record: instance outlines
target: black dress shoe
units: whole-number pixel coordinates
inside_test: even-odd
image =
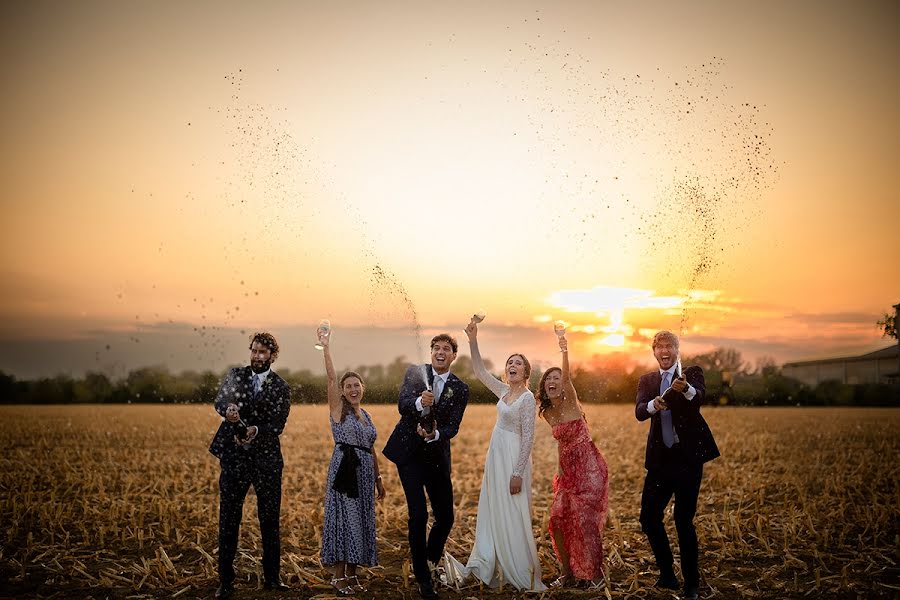
[[[279,580],[272,582],[265,582],[264,589],[270,591],[276,591],[283,592],[290,591],[291,588]]]
[[[435,600],[439,598],[438,594],[435,591],[432,584],[430,582],[426,584],[419,584],[419,595],[425,600]]]
[[[673,573],[659,575],[660,576],[655,584],[657,588],[676,590],[680,588],[680,584],[677,578]]]
[[[686,586],[684,593],[684,600],[698,600],[699,597],[698,592],[698,586]]]
[[[214,597],[218,600],[228,600],[232,597],[234,592],[234,588],[232,583],[221,583],[217,590]]]

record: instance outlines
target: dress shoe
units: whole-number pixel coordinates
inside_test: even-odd
[[[435,600],[439,598],[438,594],[435,591],[432,584],[430,582],[426,584],[419,583],[419,594],[423,600]]]
[[[279,580],[272,582],[265,582],[264,589],[270,591],[276,591],[283,592],[290,591],[290,587],[285,584]]]
[[[661,574],[656,583],[656,587],[659,588],[672,590],[676,590],[680,588],[680,584],[676,576],[672,572],[667,574]]]
[[[699,596],[698,595],[698,586],[686,586],[685,589],[683,598],[686,600],[698,600]]]
[[[221,583],[217,590],[214,597],[218,600],[228,600],[232,598],[234,592],[234,588],[232,583]]]

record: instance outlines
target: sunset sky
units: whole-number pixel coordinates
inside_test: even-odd
[[[545,365],[558,359],[551,321],[563,318],[570,326],[574,360],[600,360],[614,352],[649,363],[648,337],[660,327],[682,332],[685,353],[735,346],[751,362],[764,355],[782,361],[861,353],[887,346],[874,323],[900,299],[900,200],[896,178],[900,159],[900,10],[895,2],[810,2],[298,3],[3,2],[0,7],[3,102],[0,334],[0,370],[22,377],[101,370],[116,376],[141,365],[220,370],[246,358],[246,333],[268,328],[282,340],[281,368],[323,368],[312,344],[318,319],[332,320],[336,361],[342,366],[424,359],[428,337],[445,329],[459,335],[472,312],[484,308],[483,353],[497,362],[516,349]]]

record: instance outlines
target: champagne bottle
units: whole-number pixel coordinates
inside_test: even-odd
[[[420,411],[418,422],[426,432],[430,434],[434,430],[435,424],[435,420],[432,408],[432,406],[423,406],[421,413]],[[429,385],[427,391],[433,391]]]
[[[233,422],[232,426],[234,434],[241,440],[246,439],[248,432],[248,426],[243,419],[239,419],[237,422]]]

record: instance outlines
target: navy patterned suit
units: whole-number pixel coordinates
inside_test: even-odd
[[[228,403],[238,404],[241,419],[249,426],[257,426],[258,433],[247,448],[241,447],[234,442],[234,426],[226,420],[222,422],[209,448],[210,452],[220,459],[219,564],[220,583],[231,584],[235,577],[233,563],[237,551],[243,504],[250,485],[255,488],[263,547],[263,569],[266,582],[278,582],[280,565],[280,514],[283,461],[279,438],[284,429],[290,408],[290,386],[279,376],[271,370],[260,391],[254,394],[252,382],[253,370],[249,366],[231,369],[221,384],[215,403],[215,410],[224,417]]]

